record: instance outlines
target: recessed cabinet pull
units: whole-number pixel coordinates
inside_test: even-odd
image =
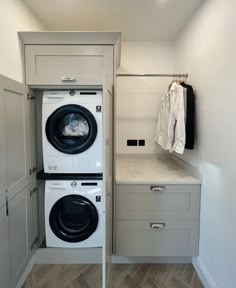
[[[164,186],[151,186],[150,189],[154,192],[164,192],[166,189],[166,187]]]
[[[76,78],[72,77],[61,77],[61,81],[64,82],[76,82]]]
[[[164,229],[165,227],[165,223],[150,223],[150,227],[153,229]]]
[[[27,94],[27,99],[30,100],[34,100],[35,98],[36,97],[28,93]]]
[[[34,189],[30,191],[30,196],[31,198],[33,194],[37,192],[38,189],[35,187]]]
[[[32,170],[33,173],[37,171],[37,167],[33,167]]]

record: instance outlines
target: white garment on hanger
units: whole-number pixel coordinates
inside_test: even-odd
[[[174,151],[180,154],[183,154],[185,146],[186,137],[185,132],[185,113],[184,96],[186,93],[186,89],[180,85],[174,82],[171,87],[169,91],[164,95],[161,101],[161,108],[158,116],[158,120],[156,132],[155,141],[160,144],[163,149],[168,150],[172,153]]]

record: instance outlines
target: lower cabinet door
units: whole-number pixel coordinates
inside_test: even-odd
[[[27,207],[28,211],[27,215],[28,219],[28,237],[29,251],[32,252],[37,248],[38,238],[38,190],[35,183],[31,186],[30,193],[28,199]]]
[[[29,252],[28,245],[29,247],[28,240],[28,220],[27,218],[29,198],[29,193],[31,186],[29,185],[15,196],[12,200],[9,201],[9,226],[10,248],[10,266],[11,276],[12,282],[14,287],[17,282],[20,278],[26,265]]]
[[[6,206],[3,206],[0,210],[0,287],[5,288],[10,288],[10,270],[9,251],[9,237],[8,222],[8,218],[6,215]]]
[[[44,205],[45,201],[45,181],[42,181],[42,182],[38,184],[38,190],[37,194],[38,198],[38,233],[39,239],[38,241],[39,245],[44,241],[45,237],[45,209]]]
[[[199,230],[199,221],[173,221],[169,220],[165,221],[161,220],[154,220],[150,221],[116,221],[116,254],[120,256],[168,256],[172,257],[179,256],[198,256]]]

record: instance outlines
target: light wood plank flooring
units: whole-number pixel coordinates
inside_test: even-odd
[[[199,279],[192,265],[190,264],[131,264],[127,265],[121,264],[112,264],[112,287],[117,288],[204,288]],[[35,265],[32,270],[25,283],[23,288],[101,288],[101,272],[102,270],[101,265]]]

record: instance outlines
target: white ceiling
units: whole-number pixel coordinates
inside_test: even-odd
[[[60,31],[120,31],[124,40],[134,41],[173,40],[183,28],[199,7],[204,0],[39,0],[23,0],[29,8],[38,16],[48,30]]]

